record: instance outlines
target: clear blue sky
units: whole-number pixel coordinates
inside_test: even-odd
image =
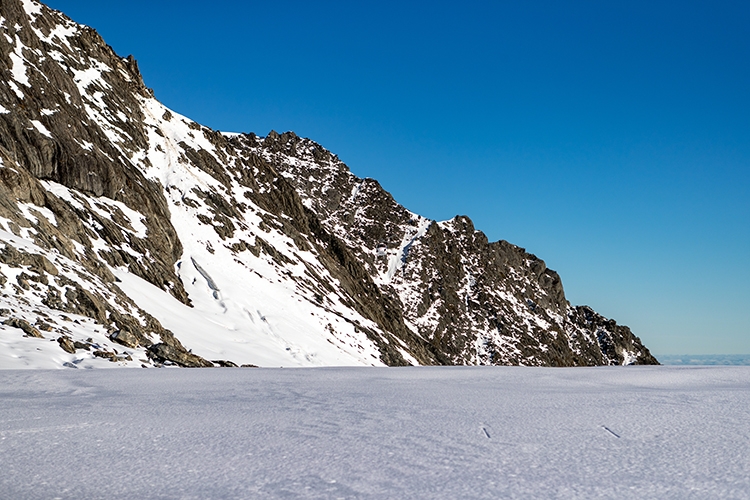
[[[630,327],[656,353],[750,353],[750,3],[746,1],[684,1],[376,2],[109,0],[49,0],[48,4],[97,29],[120,55],[135,54],[146,82],[164,104],[214,129],[259,133],[292,130],[331,149],[360,176],[374,177],[407,208],[438,221],[465,213],[492,239],[504,239],[529,249],[561,274],[568,299],[575,304],[586,304]]]

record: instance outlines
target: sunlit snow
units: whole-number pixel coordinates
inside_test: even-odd
[[[502,367],[468,368],[172,369],[124,370],[0,371],[0,454],[3,464],[0,498],[25,499],[49,498],[166,499],[315,498],[325,499],[592,498],[667,499],[750,497],[750,429],[747,418],[750,407],[750,367],[651,367],[551,369]]]

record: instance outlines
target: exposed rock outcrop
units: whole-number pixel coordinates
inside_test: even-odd
[[[3,322],[3,324],[12,327],[17,328],[23,331],[26,336],[31,337],[40,338],[44,338],[37,328],[33,327],[28,321],[21,319],[15,318],[11,318]]]
[[[214,367],[213,363],[189,352],[171,345],[160,343],[151,346],[148,350],[148,356],[161,363],[170,362],[178,365],[182,367],[192,368],[209,367]]]
[[[464,216],[441,222],[430,221],[401,207],[375,180],[356,178],[337,157],[314,142],[292,134],[219,134],[163,107],[144,84],[133,56],[120,57],[92,30],[33,0],[4,0],[0,6],[0,264],[0,305],[12,315],[5,325],[42,338],[32,323],[48,325],[72,364],[96,358],[140,366],[145,358],[181,366],[213,366],[212,359],[220,366],[268,364],[509,364],[566,366],[657,362],[630,330],[566,300],[560,277],[537,257],[505,241],[491,242]]]

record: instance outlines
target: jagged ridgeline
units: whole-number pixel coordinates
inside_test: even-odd
[[[336,156],[312,141],[289,134],[227,134],[208,129],[162,106],[143,82],[134,58],[120,58],[94,31],[33,0],[2,0],[0,7],[0,301],[0,367],[74,367],[170,364],[185,366],[257,366],[488,364],[559,366],[657,363],[632,331],[586,308],[568,304],[559,276],[536,257],[505,241],[491,242],[465,216],[442,222],[429,221],[399,205],[375,180],[356,178]]]

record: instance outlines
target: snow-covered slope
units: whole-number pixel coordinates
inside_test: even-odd
[[[435,224],[398,205],[375,181],[356,179],[336,157],[308,139],[272,133],[263,140],[254,135],[220,134],[162,106],[143,83],[134,59],[118,57],[94,31],[33,0],[3,0],[0,11],[0,289],[0,367],[137,366],[168,362],[186,366],[234,365],[291,366],[341,365],[484,364],[571,365],[647,363],[655,361],[630,331],[585,308],[572,308],[565,300],[559,278],[537,258],[505,242],[488,243],[466,217]]]

